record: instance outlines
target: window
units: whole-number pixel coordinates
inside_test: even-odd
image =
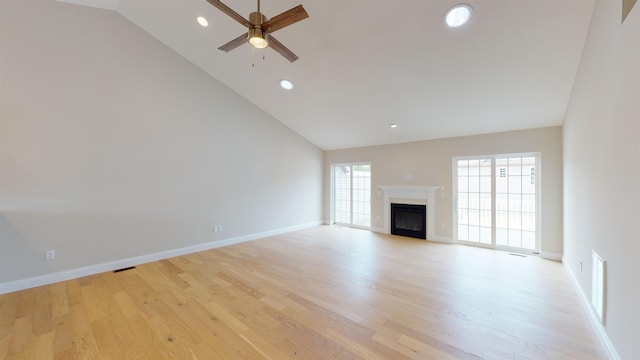
[[[332,166],[333,178],[333,219],[334,223],[367,227],[371,226],[371,164],[341,164]]]
[[[514,155],[499,155],[474,158],[454,159],[456,205],[456,214],[455,237],[456,241],[485,246],[510,248],[526,252],[535,252],[538,248],[538,225],[537,201],[539,193],[536,183],[539,154]]]

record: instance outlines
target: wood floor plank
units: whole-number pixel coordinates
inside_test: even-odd
[[[55,335],[54,330],[49,332],[35,337],[33,344],[33,358],[36,359],[43,359],[41,360],[53,359],[54,355],[53,344],[53,339]]]
[[[12,335],[14,329],[15,319],[17,312],[19,300],[19,293],[17,292],[0,296],[0,359],[4,359],[9,354],[9,346]]]
[[[32,315],[27,315],[16,319],[14,325],[9,342],[8,351],[8,355],[13,355],[18,353],[30,351],[30,346],[32,346],[33,338],[33,324]]]
[[[33,318],[34,328],[33,327],[34,336],[38,336],[50,333],[53,329],[52,308],[52,304],[49,302],[39,306],[35,309]]]
[[[53,349],[55,355],[63,351],[67,348],[73,337],[73,331],[71,319],[71,315],[68,314],[63,317],[58,317],[54,326],[54,330]]]
[[[464,246],[442,244],[333,226],[320,226],[314,228],[140,265],[125,271],[99,274],[0,296],[0,357],[4,360],[27,359],[247,359],[270,360],[317,359],[605,359],[605,353],[561,264],[533,256],[515,257],[503,252]]]
[[[19,292],[19,299],[18,308],[15,317],[17,319],[29,315],[33,315],[34,310],[37,298],[37,288],[32,288]]]
[[[165,334],[158,333],[152,326],[152,323],[141,313],[128,318],[129,325],[135,335],[135,339],[143,350],[149,359],[157,360],[172,359],[170,350],[167,343],[167,338],[161,336]]]
[[[68,316],[69,312],[69,302],[67,282],[60,282],[51,285],[51,310],[52,320],[54,323],[60,319]]]

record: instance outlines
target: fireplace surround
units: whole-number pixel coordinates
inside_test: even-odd
[[[435,192],[438,190],[444,192],[444,186],[415,186],[391,185],[379,186],[383,193],[384,214],[383,215],[384,227],[382,231],[387,234],[391,234],[391,203],[397,203],[423,205],[427,205],[426,224],[426,239],[440,241],[435,235],[434,222],[435,224]]]

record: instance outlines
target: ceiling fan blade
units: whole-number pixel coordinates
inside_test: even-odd
[[[297,6],[274,17],[264,23],[263,26],[264,29],[271,33],[309,17],[308,14],[301,4]]]
[[[247,42],[247,34],[245,33],[225,44],[219,47],[218,49],[223,51],[228,52],[234,49]]]
[[[209,3],[241,24],[246,27],[248,27],[252,25],[249,21],[229,7],[218,0],[207,0],[208,4]]]
[[[298,57],[297,55],[296,55],[276,39],[272,36],[270,35],[268,39],[269,45],[270,49],[271,48],[280,54],[284,57],[291,62],[297,61]]]

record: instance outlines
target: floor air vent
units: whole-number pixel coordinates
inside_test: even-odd
[[[119,269],[113,271],[113,273],[116,273],[129,270],[137,268],[134,266],[129,266],[131,267],[127,267]]]

